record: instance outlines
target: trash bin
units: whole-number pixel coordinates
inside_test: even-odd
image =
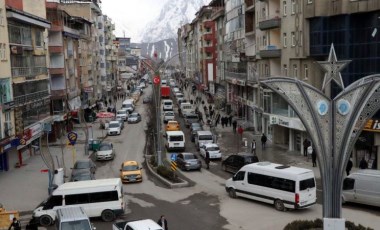
[[[64,172],[63,168],[58,168],[55,173],[53,183],[54,184],[58,185],[58,186],[64,183]]]
[[[101,142],[102,141],[98,140],[89,139],[89,150],[96,151],[98,150]]]

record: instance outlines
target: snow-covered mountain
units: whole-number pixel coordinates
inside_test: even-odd
[[[142,34],[142,43],[150,43],[155,42],[166,39],[176,38],[178,28],[187,23],[192,21],[195,17],[195,13],[203,6],[208,4],[211,0],[168,0],[164,5],[161,10],[159,16],[150,22],[145,28]]]

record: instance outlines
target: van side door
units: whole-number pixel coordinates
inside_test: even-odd
[[[344,201],[351,202],[349,201],[356,202],[355,187],[355,179],[353,178],[345,178],[343,182],[343,197]]]
[[[245,192],[247,188],[246,187],[246,171],[239,171],[233,176],[233,180],[235,185],[236,194],[239,196],[243,197],[247,197],[246,193]]]

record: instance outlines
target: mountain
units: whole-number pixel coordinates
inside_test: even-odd
[[[159,16],[150,22],[145,28],[146,28],[142,34],[142,43],[150,43],[160,41],[165,39],[176,38],[178,28],[194,19],[195,17],[195,13],[203,6],[209,4],[210,0],[170,0],[165,3],[160,12]]]
[[[141,49],[142,56],[153,57],[155,52],[157,53],[157,58],[167,61],[174,55],[178,55],[177,34],[178,29],[183,25],[192,21],[195,17],[195,13],[200,10],[201,7],[208,4],[211,0],[169,0],[163,6],[158,17],[153,20],[144,27],[145,29],[141,36],[143,41],[138,45]],[[178,63],[178,57],[174,57],[170,64]]]

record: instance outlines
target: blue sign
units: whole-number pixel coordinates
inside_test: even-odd
[[[71,145],[75,145],[76,142],[78,137],[77,133],[71,131],[71,133],[70,131],[67,135],[69,141]]]
[[[177,154],[176,153],[172,153],[171,155],[171,159],[172,161],[176,161],[177,157]]]

